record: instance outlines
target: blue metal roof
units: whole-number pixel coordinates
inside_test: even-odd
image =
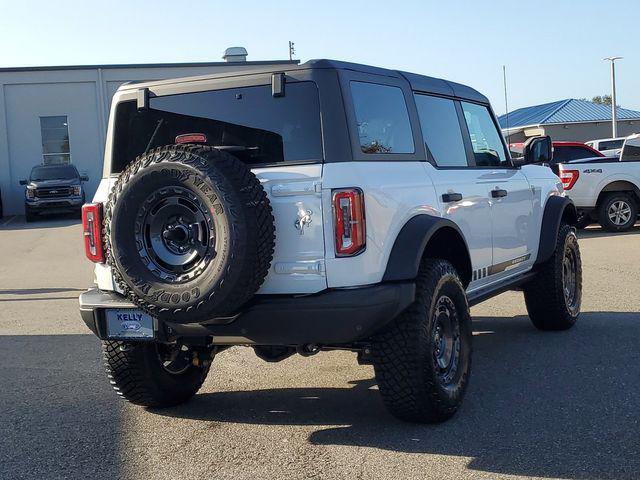
[[[514,128],[535,125],[600,121],[611,121],[611,107],[584,100],[572,99],[566,99],[545,104],[518,109],[508,114],[508,128]],[[631,110],[617,107],[617,120],[640,120],[640,111]],[[507,115],[503,115],[498,118],[501,128],[507,128]]]

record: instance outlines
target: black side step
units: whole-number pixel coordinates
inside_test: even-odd
[[[507,291],[516,289],[533,278],[537,273],[533,271],[530,271],[512,278],[506,279],[493,285],[480,289],[468,294],[468,302],[471,307]]]

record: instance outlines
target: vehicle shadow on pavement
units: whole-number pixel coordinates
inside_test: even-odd
[[[50,228],[57,228],[70,226],[80,224],[81,220],[77,214],[60,214],[47,217],[41,217],[32,222],[27,223],[24,216],[17,216],[0,220],[0,231],[11,230],[24,230]]]
[[[492,473],[573,478],[636,478],[640,467],[640,435],[638,431],[640,415],[640,313],[584,313],[575,329],[563,332],[539,332],[532,327],[527,317],[503,318],[476,318],[474,322],[474,363],[471,384],[462,408],[452,420],[439,425],[417,425],[399,422],[386,413],[372,380],[359,381],[346,388],[302,388],[225,392],[199,395],[185,406],[157,412],[163,415],[211,421],[259,424],[331,426],[315,430],[308,441],[317,445],[343,445],[378,448],[393,451],[471,457],[468,469]]]
[[[640,234],[640,222],[631,229],[625,232],[610,232],[598,226],[594,226],[578,231],[578,239],[587,238],[594,238],[612,236],[620,236]]]
[[[121,448],[123,403],[114,395],[105,379],[100,357],[100,343],[91,335],[0,335],[0,441],[0,479],[32,478],[36,479],[69,478],[123,478]]]

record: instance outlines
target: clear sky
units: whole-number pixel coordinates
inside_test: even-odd
[[[625,56],[617,65],[618,105],[640,110],[640,0],[432,1],[364,1],[354,0],[305,2],[284,0],[268,1],[137,1],[0,0],[0,66],[218,61],[227,46],[245,46],[251,60],[282,59],[288,56],[288,40],[295,41],[298,59],[331,58],[405,70],[453,80],[475,87],[490,98],[498,115],[504,113],[502,65],[507,65],[509,109],[569,98],[578,98],[610,93],[609,65],[601,58],[614,55]]]

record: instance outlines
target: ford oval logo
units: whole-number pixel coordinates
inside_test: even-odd
[[[136,321],[125,321],[121,323],[121,326],[123,330],[132,331],[136,331],[141,329],[142,327],[140,323]]]

